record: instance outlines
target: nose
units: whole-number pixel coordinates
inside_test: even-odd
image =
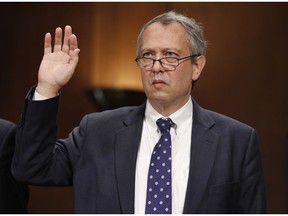
[[[162,66],[160,59],[156,60],[154,60],[152,70],[154,73],[163,73],[165,71],[163,67]]]

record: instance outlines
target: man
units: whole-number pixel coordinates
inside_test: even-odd
[[[201,29],[194,20],[173,12],[168,12],[153,19],[145,25],[139,35],[136,61],[140,69],[144,91],[148,97],[146,103],[138,107],[128,107],[86,115],[78,126],[72,131],[67,139],[56,140],[56,119],[60,90],[69,80],[73,74],[77,64],[79,51],[76,37],[69,26],[65,26],[65,32],[62,46],[62,28],[56,28],[54,49],[52,53],[51,35],[46,33],[44,55],[39,69],[37,86],[30,91],[27,97],[24,113],[17,135],[17,148],[13,166],[14,174],[19,180],[41,185],[73,185],[75,213],[213,213],[264,213],[266,207],[263,174],[257,137],[254,129],[235,120],[200,107],[190,95],[193,83],[198,80],[205,63],[206,43]]]
[[[11,163],[14,151],[15,143],[15,139],[16,125],[11,122],[7,121],[3,119],[0,119],[0,214],[9,214],[11,213],[16,214],[23,213],[27,213],[27,209],[29,196],[28,186],[20,183],[16,181],[13,177],[11,173]]]

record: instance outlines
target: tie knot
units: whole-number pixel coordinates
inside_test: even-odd
[[[166,131],[168,131],[169,132],[171,127],[173,124],[172,120],[169,118],[161,118],[157,120],[156,123],[161,132]]]

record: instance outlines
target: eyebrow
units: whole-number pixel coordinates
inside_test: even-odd
[[[172,48],[171,46],[170,48],[166,48],[159,50],[162,52],[160,53],[166,52],[173,51],[178,54],[182,53],[181,52],[181,50],[174,47]],[[155,53],[155,49],[149,48],[144,49],[146,48],[140,50],[141,55],[143,52],[148,52]]]

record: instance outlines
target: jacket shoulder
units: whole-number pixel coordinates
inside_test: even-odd
[[[221,132],[228,131],[236,131],[240,132],[241,131],[250,132],[255,129],[251,127],[251,126],[238,120],[218,112],[203,108],[196,103],[196,101],[193,101],[194,106],[193,107],[194,111],[193,112],[193,117],[195,121],[207,128]]]
[[[97,127],[112,128],[118,128],[123,126],[124,125],[128,125],[132,124],[137,121],[143,119],[145,110],[145,104],[138,106],[130,106],[118,108],[116,109],[103,111],[99,112],[91,113],[87,115],[82,119],[81,124],[83,124],[84,123],[89,125],[93,127],[93,128]]]

